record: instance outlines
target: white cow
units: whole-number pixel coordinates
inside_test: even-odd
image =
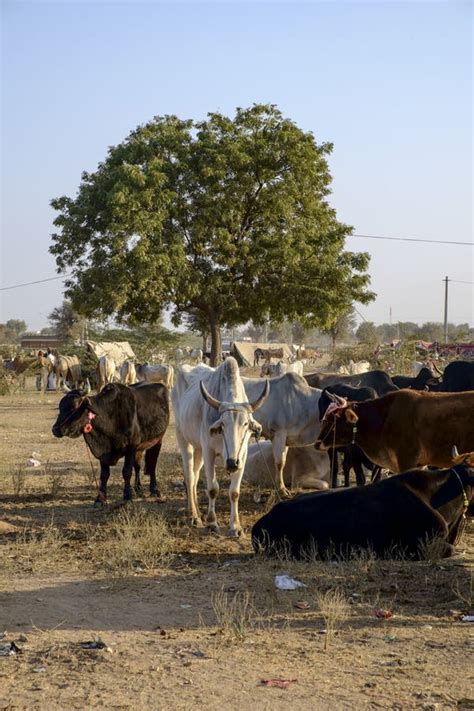
[[[170,391],[174,383],[174,366],[161,364],[159,365],[151,365],[146,362],[142,365],[136,364],[136,372],[137,380],[143,382],[148,382],[163,383]]]
[[[338,370],[338,374],[349,375],[356,375],[368,372],[371,367],[370,362],[364,361],[355,362],[351,359],[348,366],[341,366]]]
[[[325,451],[322,455],[311,446],[307,447],[293,447],[289,449],[283,472],[284,483],[287,487],[305,489],[321,490],[329,488],[330,474],[330,460]],[[277,474],[273,457],[272,444],[268,440],[248,446],[248,455],[243,477],[244,481],[257,487],[257,489],[267,487],[275,487]]]
[[[241,481],[247,457],[247,447],[252,432],[260,435],[261,429],[252,414],[265,403],[269,390],[268,380],[262,392],[262,384],[259,380],[259,392],[249,402],[244,389],[236,360],[230,357],[214,370],[199,368],[187,373],[181,369],[177,371],[177,381],[172,393],[172,399],[176,423],[176,435],[183,463],[189,510],[193,524],[201,525],[197,496],[197,486],[203,461],[206,475],[209,505],[206,522],[209,529],[218,530],[215,503],[219,488],[215,471],[216,456],[221,456],[230,479],[229,496],[231,509],[230,518],[230,534],[236,536],[242,533],[238,510],[238,504]]]
[[[126,360],[121,364],[120,370],[120,379],[123,384],[127,385],[131,385],[137,383],[137,378],[135,365],[132,361]]]
[[[99,358],[98,369],[98,390],[99,392],[103,389],[106,384],[111,383],[115,381],[116,369],[116,365],[115,361],[111,356],[104,355]]]
[[[322,391],[309,386],[304,378],[293,373],[287,373],[282,376],[269,380],[270,386],[269,396],[254,417],[262,426],[262,434],[272,441],[273,456],[278,475],[277,480],[280,493],[284,496],[290,495],[283,481],[283,472],[287,455],[288,447],[301,446],[307,446],[315,443],[318,438],[320,430],[319,407],[319,401]],[[261,387],[261,379],[243,378],[245,390],[250,401],[255,399]]]

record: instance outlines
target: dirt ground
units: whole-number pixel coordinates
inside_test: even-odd
[[[182,475],[172,425],[167,433],[157,473],[165,503],[144,495],[128,507],[119,507],[122,494],[120,466],[112,473],[108,508],[94,510],[95,481],[83,440],[56,440],[50,435],[60,395],[35,393],[30,391],[0,398],[0,632],[0,647],[14,640],[21,652],[0,658],[0,709],[80,709],[102,707],[120,709],[222,709],[417,709],[474,708],[474,625],[459,621],[462,614],[473,612],[472,571],[474,552],[474,526],[470,522],[454,559],[418,562],[359,560],[354,561],[293,563],[284,560],[266,561],[252,554],[249,536],[237,541],[225,536],[229,507],[223,476],[218,506],[222,533],[216,536],[187,526]],[[247,531],[265,508],[253,502],[252,491],[244,486],[241,499],[241,517]],[[276,591],[274,575],[288,572],[307,586],[293,592]],[[286,689],[262,684],[262,680],[291,680]],[[375,609],[391,609],[393,618],[377,619]],[[43,465],[35,469],[24,466],[33,454]],[[84,648],[85,642],[95,642],[97,648]]]

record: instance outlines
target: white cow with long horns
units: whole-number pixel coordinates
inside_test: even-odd
[[[252,415],[265,401],[269,392],[269,383],[260,384],[259,392],[251,402],[247,399],[236,360],[230,356],[215,370],[199,367],[188,373],[178,369],[176,383],[171,394],[176,422],[176,435],[183,463],[189,511],[193,525],[202,525],[197,498],[197,486],[203,462],[207,479],[208,509],[206,524],[211,530],[218,531],[215,503],[219,488],[215,470],[216,456],[221,457],[230,479],[229,495],[230,503],[230,535],[235,536],[241,535],[242,530],[239,518],[238,505],[241,482],[247,457],[248,444],[252,433],[260,434],[261,428]]]

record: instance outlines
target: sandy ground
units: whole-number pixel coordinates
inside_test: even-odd
[[[93,509],[94,481],[83,440],[55,440],[50,433],[59,398],[54,394],[42,395],[31,392],[0,398],[0,633],[6,630],[0,645],[15,640],[22,653],[0,658],[0,709],[112,708],[157,709],[219,708],[242,709],[415,709],[474,708],[474,625],[460,621],[460,615],[472,611],[472,567],[474,552],[474,529],[471,522],[453,560],[416,563],[366,560],[339,563],[266,561],[252,555],[249,537],[235,541],[225,537],[229,508],[223,480],[218,510],[223,533],[219,537],[187,526],[181,470],[172,425],[166,436],[157,474],[167,500],[162,505],[147,496],[137,500],[131,510],[161,514],[168,525],[168,555],[154,567],[143,563],[139,554],[126,573],[120,566],[111,525],[117,515],[122,490],[120,468],[115,468],[109,493],[110,503],[105,512]],[[318,593],[340,591],[347,617],[332,634],[318,601]],[[247,530],[263,510],[253,502],[251,489],[243,487],[241,517]],[[277,592],[273,577],[278,573],[290,573],[308,586],[296,592]],[[45,465],[34,471],[23,466],[34,451]],[[287,688],[271,688],[261,683],[269,679],[292,680]],[[373,612],[380,607],[394,611],[392,619],[377,619]],[[104,649],[84,649],[82,643],[99,639],[106,645]],[[237,603],[245,611],[232,617],[232,605]],[[310,605],[305,611],[294,606],[301,599]]]

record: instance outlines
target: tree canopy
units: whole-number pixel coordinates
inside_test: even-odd
[[[374,297],[368,290],[368,254],[344,251],[344,240],[352,228],[339,222],[327,199],[331,181],[327,158],[332,149],[331,143],[317,143],[311,132],[305,132],[272,105],[255,105],[247,109],[237,109],[233,118],[211,112],[205,121],[182,120],[175,116],[158,117],[133,131],[122,143],[109,149],[105,159],[92,174],[84,171],[76,198],[61,196],[50,203],[58,211],[51,249],[60,271],[72,270],[66,282],[66,294],[77,310],[89,317],[127,319],[139,323],[155,321],[164,307],[171,307],[174,324],[180,323],[184,314],[200,312],[209,325],[214,358],[220,351],[220,327],[237,325],[249,321],[296,319],[306,326],[327,326],[354,301],[366,303]]]

